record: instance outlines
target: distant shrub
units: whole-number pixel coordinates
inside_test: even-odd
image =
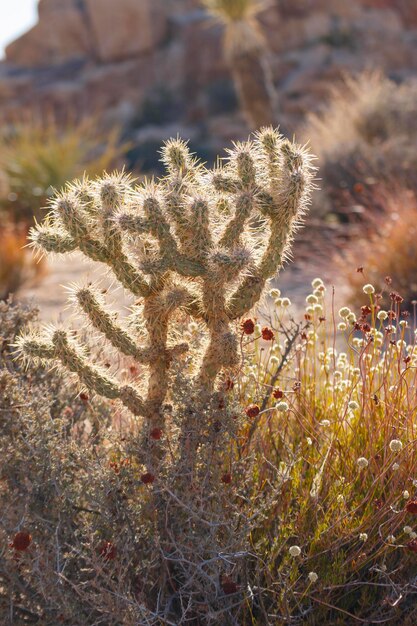
[[[417,81],[398,85],[378,73],[366,73],[356,78],[348,78],[344,87],[335,90],[328,106],[321,114],[311,116],[304,131],[319,159],[322,192],[315,195],[313,212],[323,215],[336,212],[342,219],[349,219],[355,212],[357,189],[362,194],[364,188],[390,180],[395,181],[395,186],[417,190],[417,154],[415,148],[417,137]]]
[[[23,225],[17,225],[8,221],[0,218],[0,299],[6,299],[10,293],[15,293],[28,281],[40,277],[45,267],[41,261],[37,262],[34,258],[30,250],[26,248],[27,240],[27,228]]]
[[[411,192],[402,191],[395,193],[384,188],[379,195],[375,194],[375,202],[379,208],[378,214],[368,216],[364,237],[351,242],[347,248],[342,250],[338,264],[339,272],[352,288],[352,301],[357,301],[363,282],[363,278],[375,285],[376,289],[384,293],[384,304],[389,305],[389,293],[393,291],[392,284],[401,293],[405,301],[403,307],[412,311],[412,302],[417,300],[417,200],[415,195]],[[363,274],[355,271],[358,260],[363,268]]]
[[[0,210],[7,212],[10,218],[17,222],[21,221],[32,222],[34,217],[39,220],[44,218],[43,209],[56,189],[61,188],[67,180],[87,173],[94,175],[109,167],[114,166],[125,150],[125,146],[119,144],[119,134],[116,130],[104,134],[96,130],[94,120],[89,120],[79,123],[68,123],[62,127],[51,118],[44,121],[37,120],[20,122],[2,129],[0,148]]]

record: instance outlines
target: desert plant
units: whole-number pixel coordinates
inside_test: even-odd
[[[147,610],[156,620],[164,616],[183,624],[188,615],[213,624],[239,613],[245,593],[234,583],[224,583],[228,568],[236,578],[246,579],[244,559],[247,530],[237,504],[224,498],[222,485],[229,484],[223,447],[219,445],[218,433],[222,432],[222,443],[232,442],[237,430],[236,408],[227,396],[228,386],[222,377],[237,369],[241,360],[239,319],[260,300],[269,278],[275,275],[283,261],[294,230],[308,202],[311,187],[312,169],[308,153],[267,127],[251,141],[234,145],[226,162],[209,172],[195,160],[181,140],[169,140],[161,152],[167,171],[166,177],[135,188],[126,174],[107,175],[92,182],[86,179],[72,183],[53,200],[51,217],[31,232],[34,245],[41,252],[69,253],[76,249],[109,267],[120,285],[132,294],[135,302],[127,325],[123,325],[104,307],[98,285],[75,286],[72,299],[119,355],[115,363],[128,359],[142,379],[148,368],[147,395],[144,399],[139,384],[109,375],[105,368],[96,365],[92,351],[64,329],[52,328],[43,336],[31,332],[21,335],[17,347],[26,360],[38,362],[56,361],[76,375],[87,391],[120,402],[143,424],[130,452],[136,466],[142,468],[141,481],[151,487],[146,499],[153,512],[153,549],[147,579]],[[198,347],[178,342],[178,327],[183,316],[190,316],[199,330]],[[178,359],[189,350],[185,364],[179,368]],[[160,581],[161,569],[167,572],[166,583]]]
[[[253,129],[266,125],[275,123],[277,114],[276,106],[276,94],[266,52],[266,45],[258,22],[256,18],[258,13],[266,7],[267,3],[263,0],[203,0],[204,4],[218,21],[223,24],[225,29],[224,38],[224,53],[231,70],[242,109],[249,125]]]
[[[338,267],[351,289],[351,300],[356,302],[362,289],[363,278],[375,285],[376,289],[384,294],[383,305],[389,305],[389,293],[393,291],[392,284],[401,293],[404,300],[403,308],[411,310],[413,301],[417,300],[417,234],[416,230],[417,216],[417,199],[413,193],[402,190],[393,193],[396,182],[392,182],[389,190],[383,188],[378,194],[375,188],[372,197],[380,210],[376,216],[370,211],[362,237],[358,238],[345,249],[339,250],[336,257]],[[357,259],[360,259],[361,272],[356,271]]]
[[[1,184],[0,209],[8,213],[11,219],[32,223],[34,216],[38,221],[46,215],[41,210],[56,191],[64,185],[66,181],[81,175],[86,172],[93,176],[116,164],[126,146],[119,144],[119,131],[115,130],[104,134],[97,131],[97,125],[94,119],[85,120],[81,122],[68,122],[63,125],[49,117],[44,120],[23,120],[2,129],[1,135],[0,160]]]
[[[42,273],[44,268],[42,263],[36,263],[31,252],[26,248],[27,236],[27,230],[24,225],[16,225],[6,220],[0,221],[0,300],[5,299],[12,293],[16,293],[27,281],[39,277]]]
[[[363,196],[363,191],[377,183],[385,183],[387,179],[395,181],[396,188],[417,189],[415,142],[417,135],[417,83],[413,81],[397,84],[385,77],[379,72],[367,72],[357,77],[347,77],[344,86],[335,89],[329,103],[321,113],[309,116],[304,133],[318,157],[322,181],[322,192],[316,196],[312,211],[321,215],[334,212],[347,220],[351,215],[357,216],[356,209]]]
[[[301,623],[310,625],[325,624],[383,623],[410,626],[416,621],[416,611],[417,535],[415,522],[417,514],[416,409],[415,395],[417,351],[413,317],[403,310],[404,302],[393,283],[387,308],[382,306],[382,294],[362,278],[361,293],[352,307],[335,308],[334,296],[319,277],[314,279],[303,310],[296,315],[289,299],[273,289],[270,293],[272,301],[264,310],[264,326],[249,319],[246,323],[245,362],[237,381],[240,399],[252,417],[241,437],[257,456],[255,489],[248,499],[260,524],[251,532],[252,548],[261,558],[259,586],[268,590],[265,594],[269,620],[255,622],[261,624]],[[294,314],[301,332],[293,334]]]

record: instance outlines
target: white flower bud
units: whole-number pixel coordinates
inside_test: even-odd
[[[294,545],[289,548],[289,554],[293,557],[299,557],[301,554],[301,549],[299,546],[295,545]]]
[[[373,285],[371,284],[365,284],[363,288],[363,292],[368,295],[375,293],[375,289]]]

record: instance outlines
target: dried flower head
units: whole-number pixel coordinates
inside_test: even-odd
[[[258,405],[254,404],[253,404],[246,407],[245,412],[248,417],[253,418],[258,416],[260,412],[260,408]]]
[[[298,545],[294,545],[289,548],[289,553],[291,557],[299,557],[301,554],[301,549]]]
[[[262,338],[267,341],[272,341],[274,338],[274,333],[270,328],[266,327],[265,327],[263,328],[262,329]]]
[[[401,441],[397,439],[394,439],[390,441],[389,446],[390,450],[393,452],[397,453],[401,451],[403,447],[403,445]]]
[[[369,464],[369,460],[364,457],[359,457],[357,460],[357,465],[359,469],[365,469]]]
[[[32,537],[30,533],[26,531],[18,531],[14,536],[11,545],[15,550],[20,551],[24,551],[28,548],[32,541]]]

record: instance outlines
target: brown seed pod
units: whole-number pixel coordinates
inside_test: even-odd
[[[20,551],[24,551],[28,548],[32,541],[32,537],[29,532],[25,531],[18,531],[15,535],[12,541],[11,545],[15,550]]]
[[[250,405],[245,409],[245,411],[247,416],[251,418],[257,417],[259,415],[260,411],[260,409],[258,405],[254,404]]]
[[[162,436],[163,432],[162,429],[156,427],[151,430],[150,435],[151,439],[156,440],[160,440]]]
[[[417,500],[415,499],[408,501],[406,505],[405,510],[412,515],[413,515],[417,516]]]
[[[263,339],[267,341],[272,341],[274,338],[274,333],[270,328],[266,327],[264,327],[261,332],[262,336]]]
[[[98,546],[98,550],[97,548],[99,554],[103,559],[107,561],[114,560],[116,557],[117,553],[117,549],[115,545],[111,542],[108,541],[104,541]]]
[[[251,319],[246,319],[241,325],[242,330],[244,334],[249,335],[253,334],[255,329],[255,324],[253,320]]]
[[[147,472],[143,474],[142,474],[140,478],[141,482],[145,484],[151,484],[154,482],[155,478],[155,477],[151,472]]]

